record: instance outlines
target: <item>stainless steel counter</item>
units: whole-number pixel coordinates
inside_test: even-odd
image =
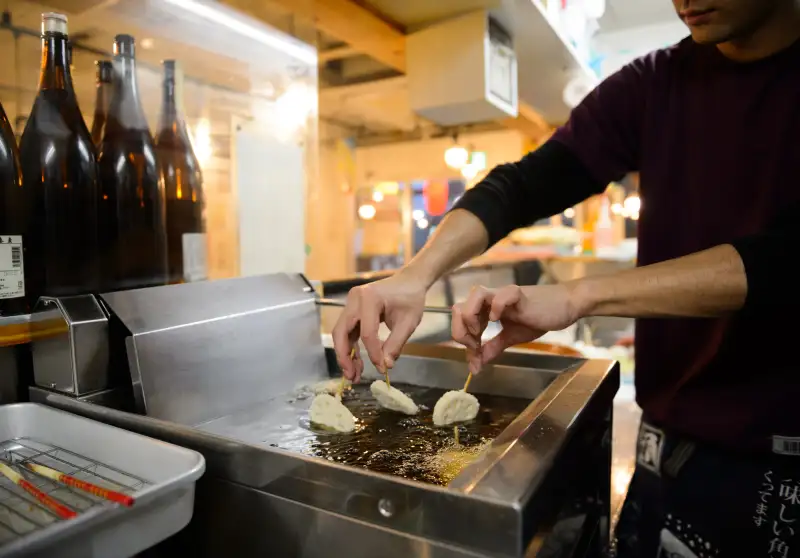
[[[196,518],[179,545],[195,556],[223,555],[325,556],[333,555],[402,557],[419,556],[549,556],[569,549],[573,556],[596,555],[607,544],[610,506],[612,400],[619,384],[618,368],[613,362],[565,358],[511,351],[473,380],[470,392],[524,398],[533,401],[445,488],[345,465],[269,446],[266,432],[277,427],[303,428],[295,416],[277,414],[296,385],[339,375],[330,364],[330,350],[319,343],[319,321],[314,296],[302,281],[284,276],[149,289],[124,296],[104,296],[111,314],[124,325],[126,357],[135,414],[92,403],[109,401],[107,394],[72,397],[37,388],[33,393],[47,404],[200,451],[207,460],[207,475],[198,487]],[[391,375],[394,382],[445,389],[459,389],[465,380],[464,349],[410,344]],[[377,377],[377,371],[368,365],[365,377]]]

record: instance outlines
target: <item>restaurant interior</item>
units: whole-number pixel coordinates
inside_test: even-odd
[[[161,133],[166,128],[184,139],[179,157],[196,173],[193,179],[164,170],[152,188],[166,206],[166,239],[178,234],[178,276],[129,282],[119,276],[67,288],[51,277],[39,291],[26,266],[51,269],[44,256],[25,248],[25,309],[0,314],[0,556],[320,556],[603,556],[613,545],[613,530],[632,474],[640,412],[634,400],[633,319],[591,318],[511,350],[486,372],[466,382],[482,404],[477,420],[451,428],[432,423],[431,411],[445,390],[460,390],[467,377],[465,350],[450,339],[450,308],[477,286],[552,284],[635,266],[640,201],[635,173],[573,208],[514,232],[477,258],[439,280],[428,293],[425,315],[390,378],[420,405],[412,418],[380,410],[365,385],[382,377],[363,352],[366,368],[362,385],[345,385],[333,354],[331,332],[350,289],[390,276],[414,257],[459,198],[500,164],[516,161],[547,140],[598,82],[635,57],[687,35],[668,1],[622,0],[3,0],[0,27],[0,102],[22,161],[22,185],[27,188],[32,130],[59,138],[68,104],[93,134],[99,117],[109,119],[95,144],[102,192],[117,127],[132,113],[144,115],[144,169],[153,145],[162,169]],[[318,430],[309,418],[309,404],[326,389],[349,407],[358,426],[346,436]],[[94,200],[99,212],[115,212],[115,259],[151,252],[133,235],[125,238],[122,194],[112,209]],[[54,63],[68,83],[65,96],[45,105],[46,81]],[[170,203],[188,201],[196,221],[177,230]],[[67,41],[66,70],[51,58],[59,37]],[[134,81],[120,84],[119,69],[135,59]],[[131,182],[114,188],[147,189],[144,170]],[[88,495],[75,487],[75,479],[101,487]],[[101,68],[112,68],[115,82],[106,91]],[[13,277],[12,245],[1,273]],[[499,332],[500,324],[489,324],[484,340]],[[57,221],[52,203],[41,219]],[[21,487],[27,479],[46,500]],[[67,245],[77,219],[62,232]]]

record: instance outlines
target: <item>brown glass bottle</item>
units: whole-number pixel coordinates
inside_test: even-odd
[[[67,17],[60,14],[48,13],[42,15],[42,57],[39,90],[20,140],[20,157],[27,208],[24,236],[24,259],[26,282],[26,295],[31,308],[41,295],[66,296],[95,290],[98,277],[97,214],[99,193],[97,179],[97,155],[81,113],[74,90],[68,58]]]
[[[28,313],[28,307],[25,295],[23,239],[24,216],[27,212],[26,198],[22,189],[22,181],[18,150],[12,128],[1,104],[0,105],[0,317]]]
[[[202,185],[202,174],[199,162],[194,152],[182,111],[182,72],[175,60],[167,60],[163,62],[164,74],[162,104],[156,139],[156,152],[165,189],[167,238],[169,270],[169,282],[174,283],[203,280],[207,279],[206,262],[206,242],[204,216],[204,199]]]
[[[111,98],[112,90],[113,68],[111,61],[107,60],[99,60],[95,62],[96,68],[96,98],[93,122],[91,132],[92,139],[95,145],[99,147],[102,140]]]
[[[114,68],[113,91],[99,156],[102,197],[100,215],[100,238],[104,290],[116,290],[165,284],[167,279],[167,265],[164,196],[156,159],[154,142],[149,130],[139,96],[136,74],[134,38],[128,35],[117,35],[114,45]]]

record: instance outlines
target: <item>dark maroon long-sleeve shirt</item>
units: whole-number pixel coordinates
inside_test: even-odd
[[[800,218],[791,207],[800,208],[800,42],[771,57],[751,63],[736,63],[726,58],[713,46],[700,46],[690,39],[637,60],[606,80],[574,110],[568,123],[546,145],[514,164],[499,166],[479,185],[465,194],[457,206],[481,217],[494,243],[513,229],[559,211],[603,189],[630,171],[640,171],[641,199],[638,265],[648,265],[730,242],[741,254],[748,274],[748,300],[744,309],[731,317],[716,319],[640,319],[636,329],[636,397],[648,420],[695,439],[747,451],[800,450],[800,364],[795,360],[800,326],[796,319],[800,303],[791,274],[800,246],[787,243],[780,233],[798,228],[789,222]]]

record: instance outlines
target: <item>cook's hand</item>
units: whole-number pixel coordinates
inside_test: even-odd
[[[403,347],[422,319],[426,290],[425,284],[400,272],[392,277],[354,288],[349,293],[346,305],[332,332],[333,341],[338,363],[347,378],[356,382],[360,380],[364,365],[360,358],[357,345],[360,337],[364,345],[371,361],[379,371],[384,372],[387,368],[392,368]],[[391,332],[390,336],[382,343],[378,336],[380,322],[385,322]],[[354,359],[349,358],[352,348],[356,348]]]
[[[521,287],[513,285],[494,290],[481,287],[474,288],[467,300],[453,306],[452,329],[453,340],[467,346],[469,370],[474,374],[479,373],[482,365],[490,362],[511,346],[537,339],[549,331],[564,329],[575,322],[579,316],[572,299],[570,288],[564,285]],[[500,321],[503,330],[495,337],[482,346],[481,337],[490,321]]]

